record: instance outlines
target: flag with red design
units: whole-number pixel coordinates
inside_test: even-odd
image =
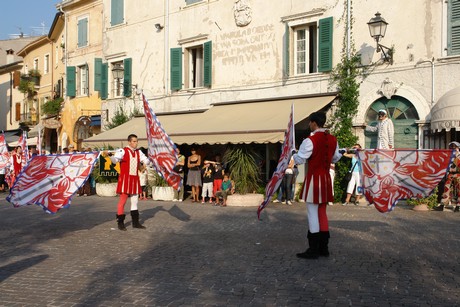
[[[88,153],[83,153],[59,155],[37,155],[31,158],[26,166],[19,175],[10,191],[10,193],[6,199],[16,207],[34,204],[42,206],[45,211],[49,213],[56,213],[59,209],[67,207],[70,205],[72,195],[83,185],[90,175],[95,162],[99,154],[98,152],[90,152]]]
[[[278,164],[269,182],[267,183],[265,191],[265,198],[263,202],[259,205],[257,213],[259,220],[261,212],[266,206],[269,202],[272,196],[279,186],[280,185],[286,170],[289,164],[290,159],[292,155],[292,152],[295,148],[295,134],[293,116],[294,118],[294,106],[292,103],[291,107],[291,111],[290,115],[287,129],[285,133],[284,141],[282,147],[282,151],[279,159]]]
[[[163,128],[144,95],[142,95],[143,99],[144,112],[146,121],[146,127],[148,143],[148,156],[152,163],[157,173],[158,173],[165,179],[169,186],[173,187],[175,190],[180,189],[182,182],[182,177],[177,173],[172,171],[178,160],[178,156],[176,147]]]
[[[3,131],[1,135],[0,133],[0,169],[2,169],[9,170],[10,166],[10,162],[8,150],[7,145]]]
[[[381,212],[386,212],[391,211],[399,200],[415,197],[419,198],[428,196],[444,177],[453,158],[453,150],[412,150],[408,149],[382,150],[374,149],[376,150],[363,150],[358,152],[358,156],[362,163],[362,186],[366,197],[370,204],[374,204],[377,210]]]
[[[29,159],[29,151],[27,141],[27,134],[24,130],[18,141],[18,146],[21,146],[22,150],[22,168],[24,168],[27,163]]]

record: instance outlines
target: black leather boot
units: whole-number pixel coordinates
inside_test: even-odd
[[[329,255],[328,247],[328,243],[330,236],[329,231],[326,232],[322,231],[324,232],[320,232],[319,241],[319,255],[324,257],[328,257]]]
[[[119,230],[125,231],[127,230],[124,224],[125,216],[125,214],[121,214],[123,215],[116,215],[118,227]]]
[[[139,211],[137,210],[132,210],[131,213],[132,220],[132,224],[133,228],[144,229],[146,229],[146,227],[140,224],[139,219]]]
[[[305,252],[301,253],[297,253],[296,255],[298,258],[311,259],[317,259],[319,256],[319,239],[320,233],[314,233],[308,232],[307,239],[308,237],[309,247]]]
[[[456,206],[455,207],[454,212],[459,212],[460,210],[460,206],[458,205]]]
[[[444,209],[444,204],[443,206],[442,204],[438,206],[433,208],[434,211],[443,211]]]

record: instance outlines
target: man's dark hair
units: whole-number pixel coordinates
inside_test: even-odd
[[[324,127],[324,125],[326,121],[326,116],[324,112],[313,112],[309,117],[311,122],[315,122],[320,128]]]
[[[128,141],[128,142],[132,140],[134,138],[138,139],[136,138],[138,138],[137,135],[133,134],[130,134],[127,139]]]

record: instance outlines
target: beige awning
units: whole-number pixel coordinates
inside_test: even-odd
[[[448,131],[454,127],[458,132],[460,129],[460,86],[454,89],[449,91],[442,96],[431,110],[431,129],[436,132],[437,131],[441,131],[444,129]]]
[[[301,98],[280,100],[213,105],[210,109],[202,113],[172,114],[157,116],[160,122],[167,133],[176,144],[197,144],[256,143],[275,143],[284,141],[284,134],[286,130],[292,103],[295,111],[294,122],[297,123],[309,116],[313,112],[322,109],[334,100],[336,96],[330,95],[326,96]],[[114,147],[125,146],[128,134],[133,133],[138,136],[139,146],[147,147],[145,123],[145,118],[134,118],[129,122],[83,141],[84,147],[105,147],[109,144]]]

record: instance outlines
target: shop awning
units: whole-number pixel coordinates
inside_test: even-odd
[[[448,131],[454,127],[458,132],[460,129],[460,86],[454,89],[449,91],[442,96],[431,110],[431,130],[435,131],[441,131],[444,129]]]
[[[36,146],[37,144],[38,137],[27,138],[27,146]],[[13,142],[10,142],[6,144],[10,147],[17,147],[19,145],[17,140]]]
[[[191,144],[262,143],[275,143],[283,141],[292,103],[295,110],[294,122],[297,123],[309,116],[313,112],[322,109],[335,99],[336,95],[327,95],[329,96],[310,97],[290,99],[254,102],[219,104],[214,105],[204,113],[194,113],[158,115],[159,120],[167,133],[176,144]],[[133,119],[129,122],[83,141],[84,147],[105,147],[109,144],[114,147],[125,146],[128,134],[133,133],[138,136],[139,146],[147,146],[145,123],[144,117]]]

